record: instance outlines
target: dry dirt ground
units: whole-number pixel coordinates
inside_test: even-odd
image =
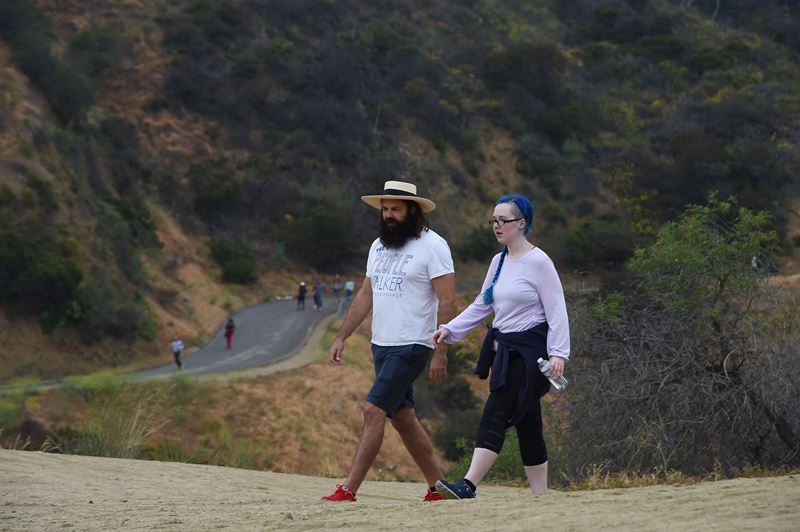
[[[578,492],[552,492],[535,498],[526,489],[480,486],[478,500],[425,503],[421,501],[425,486],[419,483],[367,482],[361,487],[358,503],[327,503],[318,498],[335,487],[332,479],[210,466],[0,450],[0,530],[138,530],[145,529],[190,530],[226,529],[235,530],[318,530],[342,529],[365,530],[400,529],[531,530],[537,528],[565,530],[796,530],[800,519],[800,475],[765,478],[744,478],[679,486],[663,486]]]

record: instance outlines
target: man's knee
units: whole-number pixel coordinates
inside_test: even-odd
[[[398,432],[402,433],[407,431],[413,429],[418,422],[413,408],[401,408],[392,418],[392,425]]]
[[[387,416],[387,412],[381,408],[368,401],[364,405],[364,415],[365,423],[379,423],[384,422]]]

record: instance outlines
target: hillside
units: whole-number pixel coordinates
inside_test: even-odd
[[[201,343],[231,309],[291,291],[300,274],[359,272],[375,214],[356,199],[392,178],[411,179],[440,204],[432,219],[435,229],[450,239],[459,262],[484,261],[495,245],[481,221],[495,197],[512,189],[532,196],[537,206],[535,237],[564,270],[602,275],[619,270],[637,245],[649,242],[659,227],[714,190],[738,196],[745,207],[771,211],[785,257],[796,256],[800,235],[789,215],[798,198],[800,119],[800,48],[796,7],[781,1],[685,2],[661,0],[542,0],[538,2],[306,0],[301,1],[241,0],[219,4],[203,0],[155,1],[8,0],[0,6],[0,332],[0,380],[29,375],[45,378],[103,368],[141,365],[163,357],[165,340],[175,333]]]
[[[567,530],[696,530],[716,528],[723,530],[796,530],[798,514],[796,502],[800,496],[800,477],[744,478],[682,486],[662,486],[577,492],[552,492],[535,498],[525,489],[480,486],[478,499],[471,501],[420,502],[426,486],[418,483],[365,482],[355,504],[321,502],[318,498],[336,483],[331,479],[207,466],[60,455],[0,450],[0,470],[4,478],[0,515],[5,530],[55,529],[106,530],[160,529],[165,530],[206,530],[224,528],[239,530],[351,530],[457,528],[476,530],[530,530],[543,527]]]

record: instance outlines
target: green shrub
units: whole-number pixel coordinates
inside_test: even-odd
[[[94,100],[91,84],[83,74],[52,55],[49,44],[52,39],[49,19],[31,0],[6,0],[0,4],[0,35],[10,44],[15,58],[32,83],[41,90],[56,113],[65,121],[71,121],[82,116],[83,112]]]
[[[52,214],[58,210],[58,203],[54,192],[53,191],[53,185],[48,181],[36,176],[28,174],[25,181],[29,188],[34,191],[39,199],[39,204],[43,212],[48,215]]]
[[[318,269],[328,269],[335,266],[337,262],[349,256],[354,244],[354,224],[352,204],[337,191],[327,191],[324,195],[315,191],[306,191],[302,204],[297,207],[298,214],[296,218],[284,221],[283,228],[286,239],[286,248],[288,255]]]
[[[101,373],[73,380],[73,385],[85,400],[84,414],[77,430],[57,433],[55,439],[60,450],[66,453],[123,458],[139,458],[147,437],[170,419],[162,413],[161,405],[166,402],[164,387],[142,386],[122,383],[117,375]]]
[[[469,228],[463,238],[459,240],[455,250],[458,258],[463,261],[474,260],[484,262],[493,256],[498,250],[499,245],[496,238],[491,230],[487,227]]]
[[[729,52],[716,47],[708,46],[700,46],[694,53],[689,60],[689,66],[696,72],[701,74],[707,71],[726,68],[733,64],[735,60]]]
[[[255,255],[252,251],[244,242],[223,238],[215,238],[211,244],[211,252],[212,256],[222,268],[223,272],[223,281],[228,282],[246,284],[254,282],[257,277],[257,263]]]
[[[68,52],[73,62],[81,66],[88,75],[96,77],[107,69],[113,67],[131,52],[131,44],[129,40],[120,35],[115,28],[108,26],[92,26],[75,34],[70,41]]]
[[[0,207],[4,207],[10,204],[16,200],[16,196],[11,188],[5,182],[0,188]]]
[[[23,402],[21,396],[17,395],[5,395],[0,397],[0,429],[6,428],[17,427],[22,421],[22,416]]]
[[[232,74],[238,78],[247,79],[252,79],[258,77],[263,72],[263,60],[261,54],[255,50],[249,50],[233,58]]]
[[[145,303],[140,296],[122,295],[120,291],[103,272],[96,272],[81,289],[78,302],[78,313],[76,321],[83,340],[91,344],[108,336],[133,342],[137,337],[148,339],[154,338],[155,326]]]
[[[586,269],[593,265],[605,268],[616,269],[633,255],[633,251],[638,241],[629,224],[624,219],[612,217],[606,218],[598,218],[591,216],[581,221],[578,227],[569,231],[567,235],[566,258],[567,262],[570,266]]]
[[[211,222],[217,221],[223,214],[238,211],[239,205],[240,185],[233,177],[234,173],[225,160],[214,160],[192,165],[188,172],[189,183],[193,194],[195,211],[202,217]]]
[[[506,431],[504,445],[495,462],[485,477],[483,481],[496,482],[527,482],[527,479],[519,450],[519,446],[515,429],[511,428]],[[474,440],[469,440],[465,438],[460,438],[456,445],[460,453],[461,457],[448,472],[448,477],[457,478],[463,478],[469,469],[474,449]]]
[[[52,328],[69,321],[77,299],[79,289],[84,273],[77,260],[75,250],[63,241],[57,241],[39,228],[34,228],[24,231],[18,227],[0,231],[0,302],[11,304],[20,311],[39,314],[45,328]]]

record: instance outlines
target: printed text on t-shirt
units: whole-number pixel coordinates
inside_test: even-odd
[[[414,259],[414,255],[399,253],[389,253],[383,252],[379,254],[374,266],[372,279],[373,289],[379,292],[402,292],[403,277],[408,274],[403,270],[409,262]],[[397,298],[397,293],[393,295]]]

